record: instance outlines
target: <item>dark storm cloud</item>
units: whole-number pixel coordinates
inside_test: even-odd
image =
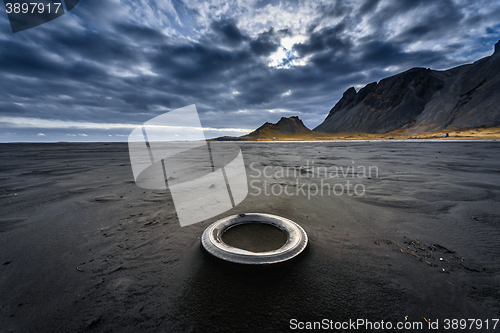
[[[401,42],[410,42],[414,40],[428,40],[434,38],[438,34],[448,33],[451,31],[455,30],[456,24],[464,19],[464,14],[450,1],[441,1],[443,2],[438,2],[432,5],[434,7],[431,13],[415,20],[415,25],[402,32],[396,39]]]
[[[337,17],[344,16],[350,12],[351,12],[352,8],[348,7],[344,2],[340,1],[333,1],[328,3],[322,4],[318,7],[319,12],[322,14],[322,17]]]
[[[165,45],[157,48],[153,55],[148,57],[154,67],[159,73],[171,75],[172,78],[181,80],[188,79],[192,79],[194,84],[222,75],[228,70],[242,65],[242,62],[249,60],[250,56],[247,51],[232,51],[217,47],[215,43],[211,45],[196,43],[181,45]]]
[[[205,127],[255,128],[267,121],[277,121],[282,116],[299,115],[309,127],[317,126],[349,86],[361,87],[366,84],[414,67],[448,68],[468,59],[475,61],[480,53],[492,48],[500,29],[495,17],[500,5],[485,4],[489,11],[478,11],[447,1],[395,1],[387,3],[376,1],[361,1],[353,6],[340,1],[326,2],[315,7],[316,15],[311,17],[310,3],[260,2],[249,16],[243,17],[251,9],[229,10],[220,15],[221,7],[214,5],[192,8],[181,1],[151,3],[150,10],[144,10],[147,0],[136,1],[110,2],[94,1],[82,2],[70,13],[38,28],[13,35],[5,18],[0,19],[0,75],[0,128],[9,133],[8,117],[19,117],[102,123],[139,124],[168,110],[196,103]],[[281,7],[285,16],[304,12],[303,16],[283,18],[290,21],[289,27],[271,21],[280,17],[270,9]],[[480,22],[485,25],[480,39],[469,37],[468,31]],[[302,36],[290,49],[281,44],[287,39],[292,39]],[[45,130],[46,136],[64,133],[64,129]],[[411,48],[416,42],[427,43],[425,47]],[[78,131],[67,136],[85,138]],[[125,135],[126,130],[108,135]],[[452,41],[452,35],[466,36]],[[33,129],[34,136],[43,130]],[[29,133],[28,128],[16,132]],[[282,64],[270,66],[276,60]],[[275,54],[284,54],[280,60]]]
[[[359,59],[362,64],[368,64],[378,66],[390,66],[396,64],[405,65],[414,63],[419,61],[422,63],[431,63],[436,62],[443,58],[443,54],[437,52],[427,51],[407,52],[403,51],[400,45],[395,43],[379,41],[373,41],[363,44],[358,50],[362,56]]]
[[[381,0],[366,0],[362,5],[359,10],[358,15],[360,15],[362,16],[370,13],[371,12],[375,11],[380,1]]]
[[[247,39],[247,37],[243,35],[236,25],[236,21],[232,19],[223,19],[225,20],[216,21],[212,22],[211,27],[216,34],[220,38],[214,38],[217,42],[232,46],[237,46]]]
[[[160,32],[154,29],[148,27],[135,25],[130,23],[125,24],[123,23],[116,23],[115,26],[116,32],[125,37],[130,39],[137,40],[141,40],[142,42],[153,43],[160,43],[166,41],[167,37]]]
[[[276,51],[279,46],[280,46],[280,42],[279,35],[275,33],[272,27],[270,29],[259,34],[255,40],[250,41],[250,46],[254,54],[261,56],[266,56]]]
[[[299,52],[299,55],[304,56],[314,53],[328,51],[347,53],[352,45],[351,41],[341,36],[346,28],[346,24],[342,22],[334,26],[325,28],[311,33],[307,42],[295,45],[295,49]]]
[[[21,115],[24,116],[29,115],[30,110],[20,105],[10,102],[0,102],[0,109],[3,110],[2,114],[5,115],[14,116],[18,115],[17,116]]]
[[[382,9],[384,11],[378,11],[379,15],[375,15],[370,18],[373,22],[381,22],[390,23],[392,18],[399,16],[406,13],[419,7],[425,8],[427,6],[431,6],[439,3],[439,1],[429,0],[402,0],[398,1],[390,1],[387,6]],[[364,5],[368,5],[366,1]],[[372,9],[376,9],[374,5]],[[365,15],[369,13],[365,11]],[[363,7],[360,9],[363,10]],[[380,6],[378,9],[380,10]]]

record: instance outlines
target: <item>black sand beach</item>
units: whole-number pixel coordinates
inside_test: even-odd
[[[169,191],[143,190],[134,183],[126,143],[1,144],[0,152],[0,332],[283,332],[291,330],[290,321],[311,322],[326,319],[336,322],[364,319],[374,322],[422,322],[428,332],[426,321],[439,321],[438,331],[445,331],[445,319],[474,319],[491,320],[500,317],[500,142],[363,142],[241,143],[249,184],[253,181],[246,199],[232,210],[204,222],[180,228]],[[309,246],[303,254],[288,264],[268,269],[249,269],[224,264],[211,258],[201,250],[199,238],[206,227],[221,217],[245,212],[260,212],[284,216],[301,225],[309,235]],[[358,193],[311,195],[315,185],[338,183],[346,187],[348,179]],[[332,177],[321,170],[372,165],[372,174],[349,176]],[[299,173],[276,177],[276,172],[286,167]],[[285,189],[292,194],[266,195],[266,185],[268,193]],[[487,331],[484,326],[471,332]]]

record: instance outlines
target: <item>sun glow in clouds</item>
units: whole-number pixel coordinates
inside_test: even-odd
[[[286,37],[281,39],[281,45],[277,51],[273,53],[269,56],[269,61],[268,66],[271,67],[288,69],[297,66],[303,66],[307,64],[307,59],[303,59],[299,58],[298,53],[293,49],[293,45],[305,42],[308,38],[304,36],[298,35],[291,37]]]

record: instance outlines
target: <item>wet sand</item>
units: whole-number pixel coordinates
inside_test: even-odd
[[[291,318],[303,321],[366,319],[371,320],[423,322],[427,320],[473,318],[491,319],[500,317],[500,210],[500,142],[323,142],[273,143],[241,143],[250,185],[248,197],[232,210],[204,222],[180,228],[169,191],[143,190],[134,184],[126,144],[1,144],[0,156],[0,332],[110,331],[123,332],[289,332]],[[226,265],[210,257],[201,250],[199,237],[207,226],[221,217],[246,212],[260,212],[284,216],[301,225],[309,236],[309,248],[291,263],[270,269],[258,270]],[[332,177],[320,168],[338,169],[355,166],[376,166],[379,174]],[[307,188],[328,184],[345,186],[342,194],[307,195]],[[287,167],[296,173],[276,174]],[[347,179],[351,185],[350,196],[347,192]],[[357,184],[358,194],[352,191]]]

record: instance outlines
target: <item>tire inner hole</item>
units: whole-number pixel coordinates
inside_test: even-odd
[[[237,225],[226,230],[222,235],[221,239],[226,244],[233,247],[256,253],[277,250],[285,244],[288,238],[286,233],[280,229],[272,225],[263,223],[254,223],[251,222],[243,224]]]

